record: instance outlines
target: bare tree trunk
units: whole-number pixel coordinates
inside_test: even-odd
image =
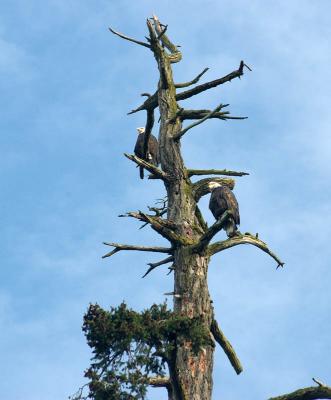
[[[192,194],[191,183],[186,172],[180,151],[180,142],[173,139],[182,129],[181,119],[175,116],[179,108],[176,101],[176,93],[169,60],[162,57],[158,62],[163,64],[158,69],[164,68],[165,74],[161,73],[159,85],[158,100],[160,107],[161,122],[159,138],[162,170],[166,172],[171,178],[166,185],[168,197],[168,220],[175,221],[179,234],[188,244],[197,242],[205,229],[196,218],[196,203]],[[179,314],[190,318],[199,317],[209,331],[212,319],[212,309],[207,284],[207,273],[209,257],[200,255],[192,251],[192,246],[180,245],[175,248],[174,255],[175,276],[174,289],[174,311]],[[198,355],[194,353],[190,342],[184,340],[178,344],[173,365],[172,377],[176,377],[173,393],[173,400],[207,400],[211,398],[212,386],[213,350],[211,345],[200,349]]]

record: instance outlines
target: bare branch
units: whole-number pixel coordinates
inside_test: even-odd
[[[124,39],[129,41],[140,45],[146,47],[150,49],[152,47],[148,44],[143,42],[129,37],[121,33],[114,30],[110,27],[109,26],[109,30],[114,34]]]
[[[166,173],[165,173],[157,167],[150,163],[134,155],[129,155],[131,154],[124,153],[125,158],[126,157],[137,164],[137,165],[142,166],[151,173],[157,178],[160,179],[167,180],[168,177]]]
[[[120,215],[120,217],[128,216],[129,217],[135,218],[141,221],[149,223],[153,229],[165,238],[170,241],[175,243],[179,243],[185,245],[190,244],[187,239],[174,232],[177,230],[177,226],[172,222],[168,220],[162,219],[161,217],[149,215],[140,211],[138,212],[129,212],[124,215]]]
[[[183,129],[175,135],[173,136],[174,140],[178,140],[190,129],[202,123],[213,116],[213,115],[221,109],[223,105],[221,104],[214,109],[214,110],[207,114],[202,118],[196,122],[190,125]]]
[[[220,241],[210,245],[208,249],[210,256],[216,253],[235,246],[242,244],[250,244],[259,248],[263,251],[271,256],[277,263],[277,267],[283,267],[285,263],[280,260],[277,255],[270,251],[266,243],[265,243],[256,237],[258,236],[254,236],[248,233],[243,234],[245,235],[239,235],[228,239],[224,241]]]
[[[148,270],[146,272],[142,277],[143,278],[147,276],[150,272],[159,266],[169,263],[174,261],[174,257],[172,256],[170,256],[165,259],[155,263],[147,263],[149,264],[146,264],[150,266]]]
[[[238,375],[243,371],[243,369],[241,363],[234,350],[231,344],[225,336],[221,329],[220,328],[215,318],[212,322],[211,327],[211,331],[214,337],[217,342],[222,348],[227,356],[231,364]]]
[[[211,182],[217,182],[221,184],[222,185],[226,186],[232,190],[233,190],[234,186],[235,186],[235,182],[233,179],[229,178],[205,178],[198,181],[192,185],[192,190],[193,196],[196,202],[197,202],[201,199],[200,198],[210,193],[210,188],[209,190],[208,184]]]
[[[160,40],[165,47],[169,50],[171,54],[169,55],[168,53],[168,57],[171,63],[176,63],[180,61],[182,57],[181,53],[175,45],[173,44],[165,33],[166,29],[167,31],[167,25],[163,30],[161,24],[157,16],[154,15],[152,19],[153,19],[154,28],[157,34],[158,34],[157,39],[161,39]]]
[[[135,113],[142,110],[150,110],[155,109],[158,105],[158,93],[157,91],[152,95],[151,95],[148,93],[142,93],[141,96],[143,96],[148,97],[142,105],[135,109],[129,112],[128,115]]]
[[[313,381],[319,386],[326,386],[324,383],[319,380],[315,378],[312,378]]]
[[[214,223],[201,237],[199,243],[194,247],[194,251],[198,253],[202,253],[207,247],[213,237],[221,230],[228,219],[232,214],[228,209],[227,211],[225,211],[221,218]]]
[[[226,121],[227,120],[243,120],[248,119],[248,117],[236,116],[228,115],[224,115],[223,118],[220,114],[220,116],[217,115],[211,118],[218,118]],[[227,114],[225,113],[219,113],[222,114]]]
[[[159,247],[155,246],[144,246],[128,245],[124,244],[114,243],[103,242],[103,244],[108,246],[115,247],[112,251],[108,253],[101,257],[104,258],[109,257],[120,251],[125,250],[131,250],[149,252],[154,252],[172,254],[173,250],[172,248]]]
[[[168,377],[149,377],[147,383],[152,386],[155,387],[168,387],[170,384],[170,378]]]
[[[235,176],[245,176],[250,174],[246,172],[241,172],[223,169],[224,170],[208,169],[204,170],[192,169],[188,169],[187,172],[189,177],[196,175],[216,175]]]
[[[209,89],[231,81],[233,79],[238,78],[243,75],[243,69],[246,64],[242,61],[241,61],[238,69],[223,77],[206,83],[201,85],[196,86],[196,87],[186,91],[177,94],[176,96],[176,100],[184,100],[200,93]]]
[[[195,110],[186,110],[182,108],[179,112],[178,115],[181,119],[182,121],[190,119],[190,120],[194,120],[203,118],[212,111],[207,109]],[[230,119],[237,120],[243,120],[249,118],[247,117],[240,117],[229,115],[230,114],[229,110],[224,112],[217,112],[213,114],[210,118],[213,119],[220,119],[225,121]],[[226,107],[230,104],[226,104],[221,107],[224,108]]]
[[[322,385],[320,385],[316,387],[309,387],[297,390],[288,394],[286,394],[279,396],[268,399],[270,400],[304,400],[327,399],[331,399],[331,387],[326,386]]]
[[[166,209],[162,211],[155,215],[155,216],[159,216],[160,217],[167,213],[167,209]],[[141,227],[138,228],[141,229],[142,229],[149,224],[149,222],[145,222]],[[149,207],[149,208],[152,212],[153,210],[154,209]]]
[[[166,214],[168,209],[167,206],[167,196],[164,196],[166,197],[157,200],[154,207],[152,207],[148,206],[149,211],[151,211],[155,213],[155,216],[161,217],[165,214]],[[147,221],[146,223],[142,225],[139,229],[141,229],[147,225],[148,223]],[[158,206],[157,208],[157,204],[160,204],[159,208]]]
[[[189,90],[176,94],[176,101],[184,100],[202,92],[230,81],[235,78],[239,77],[243,75],[243,67],[245,66],[249,69],[245,63],[242,60],[238,69],[223,77],[206,83],[195,87]],[[142,110],[152,109],[158,107],[158,99],[157,92],[156,92],[146,100],[142,105],[127,114],[132,114]],[[217,118],[216,113],[214,118]],[[242,118],[241,116],[236,118]]]
[[[192,85],[198,82],[203,75],[210,69],[208,68],[206,68],[192,80],[188,82],[175,84],[175,88],[184,88]]]

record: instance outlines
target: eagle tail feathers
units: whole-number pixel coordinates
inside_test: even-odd
[[[141,165],[139,168],[140,178],[143,179],[144,179],[144,169]]]

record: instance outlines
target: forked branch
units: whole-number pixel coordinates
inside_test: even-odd
[[[271,256],[277,263],[277,267],[283,267],[285,263],[280,260],[277,255],[270,251],[266,243],[258,239],[257,235],[255,236],[248,233],[243,234],[245,235],[239,235],[229,239],[212,244],[208,247],[208,251],[211,256],[216,253],[241,244],[250,244],[259,248],[263,251]]]
[[[134,250],[136,251],[153,252],[172,254],[174,249],[170,248],[161,247],[153,246],[144,246],[128,245],[124,244],[114,243],[103,242],[103,244],[109,246],[114,247],[114,249],[110,252],[101,257],[104,258],[109,257],[120,251],[126,250],[129,251]]]
[[[131,42],[135,43],[148,48],[150,49],[152,47],[149,44],[138,40],[134,39],[123,34],[114,30],[110,27],[109,28],[110,32],[111,32],[116,35],[123,39],[127,40]]]
[[[158,179],[167,180],[168,177],[166,173],[165,173],[160,169],[152,164],[134,155],[129,155],[131,154],[124,153],[124,156],[134,162],[138,165],[143,167],[151,173]]]
[[[233,179],[229,178],[205,178],[198,181],[192,185],[192,193],[195,200],[197,202],[204,196],[210,193],[210,189],[207,185],[211,182],[216,182],[221,184],[222,185],[226,186],[232,190],[233,190],[234,186],[235,186],[235,182]]]
[[[148,263],[149,267],[145,274],[141,277],[143,278],[147,276],[150,272],[159,266],[169,263],[174,261],[174,257],[172,256],[170,256],[165,259],[155,263]]]
[[[251,69],[242,61],[241,61],[238,69],[223,77],[197,86],[193,88],[183,92],[177,94],[176,96],[176,100],[178,101],[187,99],[202,92],[225,83],[231,81],[232,79],[239,78],[243,75],[243,70],[245,65],[250,71]]]
[[[228,358],[231,364],[238,375],[243,371],[243,369],[241,363],[234,350],[231,344],[225,336],[221,329],[220,328],[215,318],[212,322],[211,327],[211,332],[215,339],[217,343],[221,346]]]
[[[149,223],[153,229],[165,238],[173,243],[188,244],[186,240],[176,233],[177,226],[169,220],[165,220],[158,216],[154,216],[146,214],[140,211],[136,212],[129,212],[124,215],[120,215],[121,218],[126,216],[134,218],[146,223]]]
[[[193,96],[209,89],[213,88],[230,81],[235,78],[237,78],[243,75],[243,70],[244,66],[248,67],[242,60],[238,69],[223,77],[206,83],[195,87],[186,91],[176,94],[176,101],[179,101],[187,99]],[[158,93],[156,92],[148,98],[142,105],[127,114],[132,114],[142,110],[155,109],[158,105]],[[215,118],[217,118],[216,115],[215,113]]]
[[[175,135],[173,136],[174,140],[179,140],[187,131],[196,126],[197,126],[205,121],[210,118],[221,109],[223,105],[221,104],[220,104],[212,111],[211,111],[202,118],[196,122],[189,125],[185,128],[183,129]]]

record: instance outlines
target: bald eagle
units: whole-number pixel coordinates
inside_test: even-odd
[[[231,214],[225,223],[224,228],[228,237],[234,237],[237,233],[237,227],[240,223],[239,207],[236,199],[232,191],[227,187],[220,184],[216,182],[211,182],[207,185],[211,192],[209,207],[213,215],[217,220],[221,218],[223,214],[227,211],[231,211]]]
[[[147,149],[147,153],[146,158],[144,152],[145,130],[144,126],[139,128],[137,128],[138,136],[135,146],[134,150],[134,154],[138,157],[156,166],[158,166],[160,162],[159,155],[159,149],[158,142],[155,136],[150,133],[148,143]],[[143,167],[140,167],[140,178],[143,179],[144,177],[144,171]]]

